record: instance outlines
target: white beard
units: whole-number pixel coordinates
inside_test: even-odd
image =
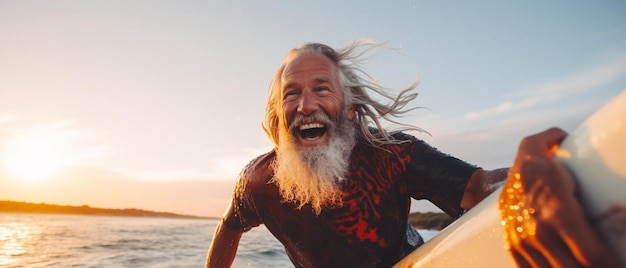
[[[307,204],[311,205],[314,212],[319,215],[323,207],[333,207],[341,204],[343,193],[339,182],[345,179],[350,163],[350,155],[356,143],[356,133],[355,128],[351,121],[347,119],[345,110],[337,122],[329,120],[327,116],[318,114],[324,118],[327,123],[328,128],[329,141],[327,145],[310,148],[299,148],[293,140],[292,132],[283,130],[280,135],[276,161],[272,164],[275,172],[272,181],[278,186],[283,202],[295,202],[299,209]],[[297,118],[294,122],[298,122]]]

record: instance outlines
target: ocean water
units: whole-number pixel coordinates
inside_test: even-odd
[[[218,221],[210,220],[92,216],[5,213],[0,213],[0,267],[204,267],[206,254]],[[233,267],[293,267],[280,243],[262,226],[245,233],[242,237]],[[419,231],[428,240],[437,233],[436,231]]]

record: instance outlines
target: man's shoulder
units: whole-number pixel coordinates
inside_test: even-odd
[[[373,127],[368,127],[369,135],[374,137],[383,141],[387,139],[390,139],[382,144],[394,144],[411,143],[417,141],[422,141],[413,135],[412,135],[400,130],[391,131],[383,130],[378,129]]]
[[[394,132],[390,132],[389,135],[391,141],[382,147],[394,151],[401,150],[405,150],[408,152],[412,152],[416,150],[421,151],[437,151],[437,149],[429,144],[423,140],[411,134],[399,131]]]
[[[394,132],[390,133],[390,135],[394,140],[398,141],[402,141],[411,142],[418,141],[419,139],[412,135],[405,133],[406,132],[396,131],[398,132]]]
[[[436,148],[425,141],[413,135],[405,133],[406,132],[395,132],[391,134],[391,136],[395,141],[399,141],[399,144],[408,144],[413,148],[417,150],[424,151],[422,150],[433,151],[437,151],[437,148]]]
[[[275,149],[268,152],[257,157],[252,160],[245,166],[240,175],[240,179],[244,179],[249,182],[256,181],[262,181],[262,183],[266,183],[267,180],[273,176],[273,172],[271,166],[276,156]]]

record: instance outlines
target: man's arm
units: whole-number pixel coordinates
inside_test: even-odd
[[[478,169],[472,173],[465,189],[461,203],[461,207],[464,209],[469,210],[498,188],[503,185],[507,177],[508,168],[500,168],[502,169],[488,170]]]
[[[240,239],[243,233],[243,232],[229,230],[223,223],[221,220],[217,227],[211,244],[208,252],[206,266],[208,268],[213,268],[230,267],[235,257]]]

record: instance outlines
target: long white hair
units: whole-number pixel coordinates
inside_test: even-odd
[[[416,108],[407,108],[408,104],[419,95],[415,90],[417,86],[417,81],[397,94],[393,94],[390,90],[376,83],[372,77],[362,70],[361,65],[367,53],[378,48],[388,48],[383,44],[360,38],[345,48],[336,50],[327,45],[318,43],[308,43],[299,48],[291,49],[285,59],[276,72],[274,77],[270,84],[265,116],[262,126],[266,133],[277,147],[279,140],[278,125],[280,121],[279,115],[283,117],[281,101],[281,80],[285,67],[291,60],[300,55],[311,54],[321,54],[332,60],[338,66],[340,81],[344,89],[344,98],[346,106],[354,105],[356,109],[356,115],[354,120],[357,124],[357,135],[372,145],[377,146],[382,144],[397,143],[382,127],[381,119],[400,126],[396,131],[407,130],[425,131],[421,128],[400,123],[394,119]],[[388,104],[380,103],[370,96],[370,92],[378,95],[388,100]],[[371,131],[372,124],[377,130]]]

